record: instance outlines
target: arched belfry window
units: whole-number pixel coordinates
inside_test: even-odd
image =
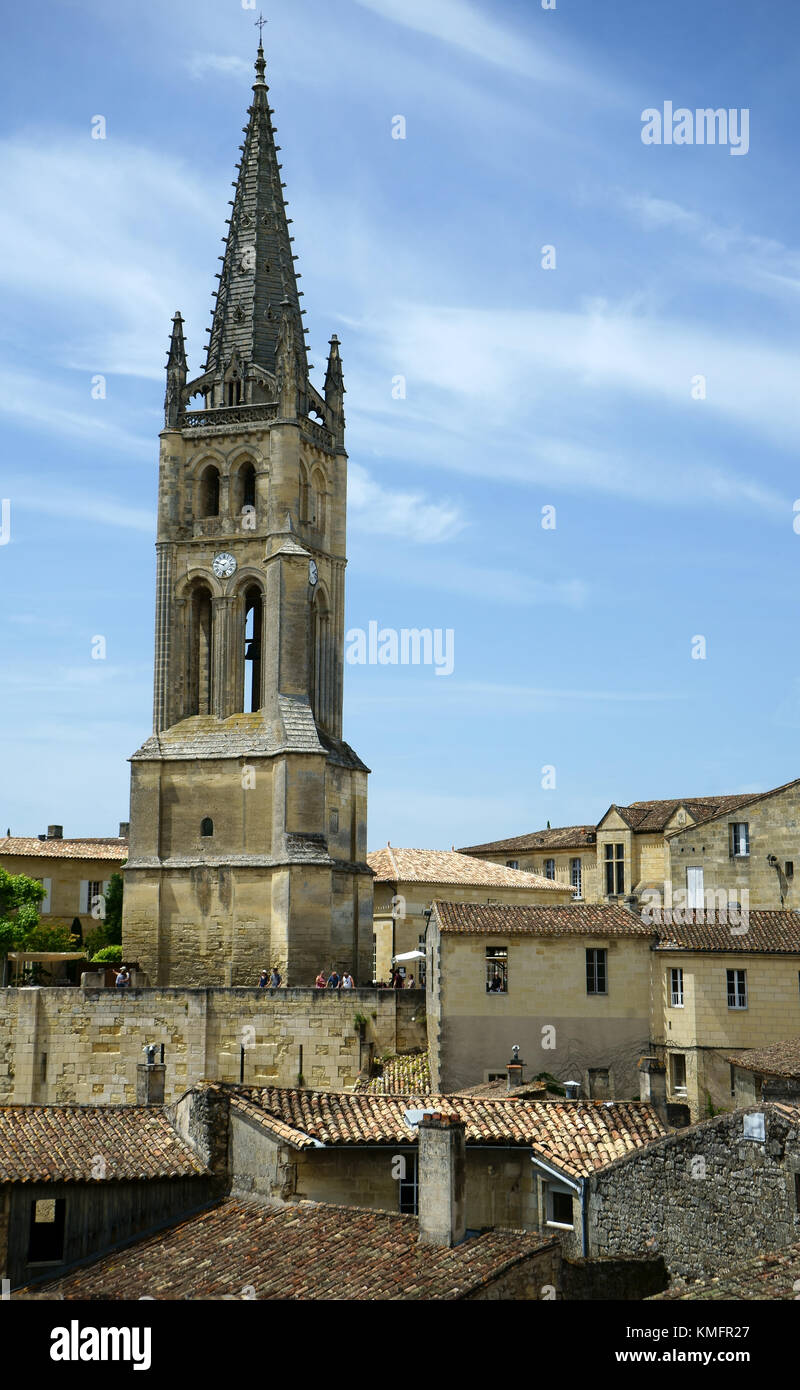
[[[189,658],[188,683],[188,715],[211,714],[211,684],[213,636],[211,592],[204,586],[200,585],[193,589],[189,611],[189,635],[188,648]]]
[[[256,501],[256,472],[255,467],[252,463],[248,463],[243,468],[240,475],[241,497],[241,507],[255,507]]]
[[[210,464],[204,471],[200,479],[198,497],[199,514],[200,518],[215,517],[219,515],[220,503],[220,479],[219,470]]]
[[[263,595],[260,588],[255,585],[246,590],[244,602],[244,685],[242,708],[244,712],[256,712],[261,708],[262,702],[263,612]]]
[[[330,720],[331,682],[331,660],[330,613],[324,593],[318,590],[311,608],[310,659],[310,688],[313,713],[317,723],[323,727],[327,727]]]
[[[313,474],[311,482],[311,523],[319,531],[324,530],[326,518],[325,513],[326,493],[324,477],[320,470],[316,469]]]
[[[214,836],[214,824],[212,819],[206,816],[201,823],[201,836],[206,838]]]

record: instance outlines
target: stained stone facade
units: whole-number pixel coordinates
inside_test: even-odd
[[[132,758],[130,855],[126,871],[123,937],[126,957],[137,960],[155,985],[236,985],[256,982],[260,969],[277,966],[286,984],[310,985],[321,967],[350,969],[359,983],[372,977],[372,875],[366,863],[367,768],[341,738],[347,464],[344,442],[343,377],[337,337],[332,337],[323,396],[310,384],[300,297],[261,48],[203,374],[188,382],[182,318],[175,314],[169,354],[159,485],[153,734]]]

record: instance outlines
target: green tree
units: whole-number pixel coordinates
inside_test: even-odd
[[[114,872],[110,878],[105,896],[105,907],[104,930],[106,945],[122,945],[122,937],[123,878],[119,872]]]
[[[23,875],[12,875],[0,866],[0,983],[5,986],[7,979],[7,958],[9,952],[23,948],[39,926],[39,905],[46,894],[42,882]]]

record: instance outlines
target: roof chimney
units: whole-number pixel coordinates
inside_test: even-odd
[[[519,1045],[513,1045],[512,1050],[512,1057],[507,1066],[507,1088],[510,1093],[516,1087],[524,1084],[524,1069],[526,1064],[520,1059],[519,1055],[520,1049]]]
[[[640,1100],[652,1104],[663,1122],[667,1123],[667,1097],[666,1068],[655,1056],[647,1056],[640,1059],[638,1068],[639,1072]]]
[[[156,1063],[157,1044],[145,1045],[146,1062],[137,1064],[136,1095],[138,1105],[163,1105],[165,1097],[165,1079],[166,1067],[163,1061],[164,1049],[162,1044],[160,1062]]]
[[[419,1156],[419,1243],[451,1247],[457,1245],[466,1237],[465,1179],[465,1124],[456,1116],[436,1112],[422,1115],[418,1130]]]
[[[49,825],[47,828],[47,840],[58,840],[63,839],[63,826],[59,825]]]
[[[130,822],[119,822],[119,838],[128,839],[130,831]]]

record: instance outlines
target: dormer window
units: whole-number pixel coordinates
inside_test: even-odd
[[[201,837],[208,838],[214,836],[214,826],[212,818],[205,817],[201,824]]]

